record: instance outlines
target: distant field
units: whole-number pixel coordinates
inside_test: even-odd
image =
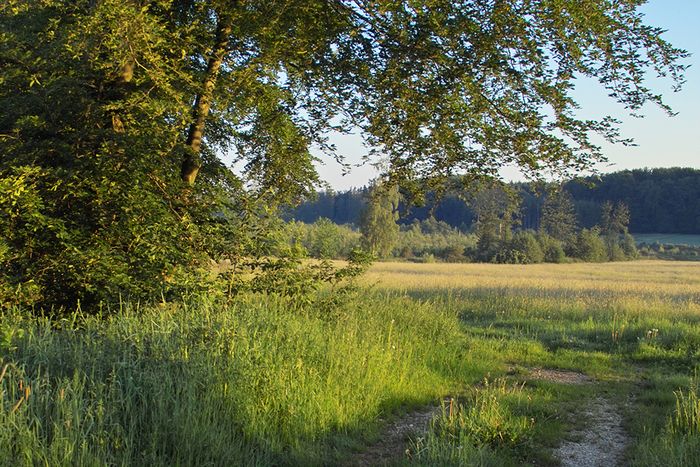
[[[531,299],[537,297],[555,297],[560,299],[589,297],[598,300],[599,305],[612,300],[628,299],[635,300],[645,298],[639,305],[646,308],[649,298],[655,301],[691,299],[700,305],[700,269],[695,264],[666,261],[633,261],[627,262],[556,264],[510,265],[474,263],[470,264],[452,264],[376,263],[367,274],[365,280],[370,283],[376,283],[378,288],[403,290],[412,293],[451,293],[466,292],[483,296],[489,294],[502,295],[515,295]],[[700,312],[700,307],[695,307],[696,311]]]
[[[672,245],[679,245],[700,246],[700,235],[672,234],[632,234],[639,244],[642,242],[650,244],[656,243]]]

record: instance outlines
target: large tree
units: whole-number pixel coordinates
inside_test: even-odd
[[[580,170],[603,157],[590,138],[596,132],[611,141],[620,141],[613,119],[579,120],[571,93],[576,77],[597,78],[608,94],[634,112],[650,101],[670,112],[659,96],[645,85],[647,73],[667,76],[677,87],[683,82],[683,52],[661,39],[662,30],[646,25],[639,10],[642,0],[421,0],[71,0],[5,0],[0,7],[0,175],[4,181],[0,195],[4,282],[11,288],[21,285],[47,300],[109,297],[124,291],[141,296],[154,292],[147,284],[171,282],[174,269],[191,267],[196,256],[212,256],[210,232],[222,230],[223,219],[254,219],[251,197],[265,206],[298,200],[318,183],[310,148],[340,157],[327,139],[330,131],[360,131],[376,157],[387,158],[386,177],[418,191],[426,185],[436,186],[455,174],[470,178],[495,175],[503,164],[515,164],[534,174]],[[229,248],[252,244],[246,236],[252,228],[246,223],[236,226]],[[227,157],[244,165],[243,176],[234,176],[221,161]]]

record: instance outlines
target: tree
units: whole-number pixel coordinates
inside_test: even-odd
[[[397,186],[378,185],[372,190],[369,200],[361,217],[360,228],[362,235],[361,241],[365,249],[374,255],[384,258],[390,256],[399,234],[398,217],[399,194]]]
[[[558,188],[551,191],[546,198],[542,210],[542,215],[540,225],[540,229],[545,233],[567,245],[571,245],[576,237],[577,223],[575,207],[570,194],[561,188]]]
[[[605,201],[601,207],[601,228],[603,233],[607,235],[619,236],[628,233],[628,228],[630,220],[630,216],[628,206],[623,202],[619,202],[614,205],[608,201]]]
[[[570,94],[575,76],[596,77],[609,94],[634,112],[650,101],[670,112],[657,94],[644,85],[648,70],[669,77],[677,87],[683,82],[685,52],[663,41],[660,30],[643,24],[638,1],[485,1],[245,0],[5,0],[0,6],[0,155],[0,178],[20,183],[33,209],[4,217],[0,229],[7,252],[3,257],[3,280],[10,289],[32,281],[44,303],[111,300],[121,294],[145,298],[186,280],[178,275],[232,250],[243,256],[264,255],[265,246],[254,238],[266,227],[254,226],[280,203],[294,203],[312,190],[318,181],[310,149],[314,145],[330,156],[341,157],[328,141],[329,130],[359,131],[370,146],[388,160],[386,179],[412,187],[410,193],[437,186],[455,173],[471,179],[495,175],[501,166],[512,163],[532,173],[577,171],[604,157],[589,137],[596,132],[611,141],[621,141],[613,119],[579,120]],[[223,163],[224,154],[245,166],[243,176],[234,175]],[[45,229],[35,240],[25,227],[41,218]],[[3,209],[15,209],[11,191],[0,194]]]
[[[478,236],[477,251],[479,259],[490,262],[494,257],[511,238],[513,225],[515,224],[515,215],[518,210],[520,199],[515,193],[504,186],[497,185],[492,187],[486,186],[480,187],[472,196],[470,205],[474,211],[476,220],[475,225],[475,232]]]
[[[578,235],[576,244],[574,250],[574,256],[586,262],[605,262],[608,258],[606,245],[600,237],[600,231],[596,228],[591,229],[583,229]]]
[[[506,247],[504,248],[500,258],[502,262],[516,264],[528,264],[541,263],[545,261],[545,253],[533,232],[529,231],[518,231],[513,237]]]
[[[313,224],[306,226],[307,233],[305,242],[309,255],[315,258],[326,259],[332,259],[347,258],[351,251],[358,246],[357,242],[359,235],[346,226],[342,226],[338,225],[326,218],[320,218]]]
[[[608,253],[608,258],[612,261],[618,261],[626,259],[626,250],[632,254],[631,258],[635,256],[634,249],[624,245],[629,242],[629,237],[628,227],[630,220],[629,210],[624,202],[619,202],[614,205],[607,200],[601,207],[601,227]]]

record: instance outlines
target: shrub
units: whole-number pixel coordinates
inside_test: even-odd
[[[562,242],[544,233],[540,233],[537,237],[544,254],[544,261],[550,263],[561,263],[565,262],[566,258]]]
[[[630,259],[635,259],[639,257],[639,253],[637,249],[636,242],[633,236],[629,233],[625,233],[621,241],[621,247],[626,257]]]
[[[359,245],[360,234],[347,225],[338,225],[326,218],[320,218],[313,224],[306,224],[302,222],[289,222],[286,226],[285,231],[289,242],[293,245],[302,245],[310,257],[322,259],[346,259],[351,251]]]
[[[480,236],[476,246],[476,258],[478,261],[489,262],[508,262],[504,260],[504,252],[506,243],[494,236],[490,235],[483,235]]]
[[[468,259],[464,257],[464,251],[475,246],[477,241],[475,235],[465,234],[443,222],[432,219],[427,219],[423,221],[415,221],[407,226],[402,226],[395,251],[403,258],[420,257],[426,254],[431,254],[447,261],[463,261]]]
[[[545,255],[535,235],[529,231],[522,231],[514,234],[513,237],[504,253],[504,262],[518,264],[527,264],[540,263],[545,260]]]
[[[464,255],[464,249],[457,245],[453,245],[443,249],[438,253],[438,257],[447,262],[462,262],[466,259]]]
[[[587,262],[604,262],[608,258],[606,246],[600,236],[598,229],[594,228],[592,229],[584,229],[579,233],[573,252],[575,257]]]

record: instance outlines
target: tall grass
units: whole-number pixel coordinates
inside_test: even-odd
[[[670,429],[671,433],[678,435],[683,435],[700,436],[700,400],[698,397],[697,381],[695,378],[690,388],[686,393],[681,390],[675,391],[676,401],[676,406],[675,411],[671,420]]]
[[[648,433],[638,442],[630,464],[638,466],[653,466],[662,465],[672,467],[685,467],[697,465],[700,458],[700,399],[698,395],[698,380],[697,372],[691,380],[688,388],[685,392],[681,389],[674,391],[675,401],[675,407],[668,420],[667,428],[659,433]]]
[[[70,321],[30,320],[20,313],[4,313],[0,326],[2,365],[7,368],[0,382],[0,465],[101,465],[171,465],[308,464],[328,462],[337,450],[361,439],[360,432],[371,432],[379,415],[394,412],[406,406],[424,404],[449,391],[454,379],[449,375],[465,365],[460,360],[458,316],[397,297],[358,300],[336,310],[336,316],[320,316],[311,310],[291,311],[282,299],[256,296],[227,305],[202,300],[141,310],[129,309],[106,319],[91,317]]]
[[[528,394],[523,391],[524,384],[510,384],[504,379],[500,378],[493,381],[485,379],[482,385],[473,390],[465,400],[461,401],[450,400],[442,404],[440,414],[433,422],[430,430],[425,437],[416,440],[413,447],[413,458],[417,464],[432,465],[500,465],[517,464],[517,450],[530,441],[534,419],[514,413],[511,406],[527,403]]]

